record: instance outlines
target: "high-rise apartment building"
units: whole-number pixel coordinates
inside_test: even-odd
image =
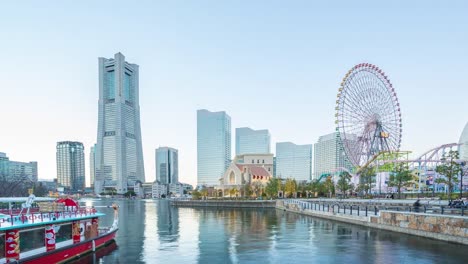
[[[95,192],[99,193],[106,188],[111,188],[116,190],[120,194],[127,192],[129,186],[134,186],[135,181],[145,182],[140,121],[139,92],[139,66],[125,61],[125,57],[121,53],[117,53],[113,58],[109,59],[103,58],[99,58],[99,105],[97,143],[95,150],[95,165],[96,169]]]
[[[178,150],[173,148],[167,147],[161,147],[156,150],[155,156],[156,162],[156,180],[163,184],[178,184]]]
[[[23,180],[27,180],[37,182],[38,178],[38,166],[37,162],[27,162],[11,161],[5,153],[0,152],[0,179],[11,181]]]
[[[236,155],[251,154],[267,154],[271,153],[270,147],[271,143],[270,144],[271,139],[269,131],[265,129],[261,130],[254,130],[250,128],[246,127],[236,128]]]
[[[96,144],[94,144],[90,149],[89,162],[90,160],[90,187],[93,188],[94,188],[95,177],[96,173],[95,160],[95,154]]]
[[[342,145],[338,132],[333,133],[322,136],[320,136],[318,142],[314,144],[314,179],[319,179],[322,177],[336,173],[337,171],[341,171],[343,167],[351,171],[352,166],[347,158]]]
[[[312,148],[313,148],[311,144],[301,145],[297,145],[293,143],[289,142],[277,142],[276,145],[276,176],[282,178],[292,178],[298,181],[310,181],[312,177]]]
[[[80,142],[64,141],[62,142],[58,142],[56,147],[57,179],[58,185],[72,191],[80,191],[84,190],[85,186],[85,172],[84,149],[84,145]]]
[[[230,163],[231,155],[231,118],[224,111],[218,112],[212,112],[203,109],[197,111],[197,184],[202,185],[213,186],[219,184],[219,180],[223,175]]]
[[[463,145],[460,145],[459,156],[461,160],[463,160],[468,161],[468,122],[465,126],[463,131],[458,142]]]

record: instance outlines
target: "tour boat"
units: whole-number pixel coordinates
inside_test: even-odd
[[[118,205],[108,206],[114,208],[114,220],[111,227],[99,228],[99,217],[106,215],[98,212],[94,207],[80,207],[77,202],[69,198],[56,199],[46,198],[36,198],[33,194],[28,197],[20,198],[0,198],[0,203],[9,203],[9,209],[0,209],[0,263],[65,263],[77,259],[102,247],[115,248],[115,236],[118,229]],[[24,202],[21,209],[12,209],[12,202]],[[33,202],[39,206],[33,207]]]

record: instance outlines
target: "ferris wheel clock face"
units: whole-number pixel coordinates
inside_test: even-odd
[[[400,147],[402,134],[402,124],[400,108],[396,93],[390,81],[383,71],[376,66],[368,63],[362,63],[353,67],[344,77],[338,92],[336,104],[336,124],[345,154],[353,165],[359,167],[365,164],[376,155],[384,151],[398,151]]]

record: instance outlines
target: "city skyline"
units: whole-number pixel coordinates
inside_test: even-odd
[[[96,58],[120,51],[141,66],[140,90],[142,134],[147,180],[154,181],[154,149],[160,145],[171,145],[180,151],[180,178],[182,182],[196,183],[196,110],[204,108],[214,111],[226,111],[232,118],[232,127],[249,126],[267,128],[272,136],[272,153],[276,142],[291,141],[300,144],[315,143],[320,136],[334,131],[334,105],[339,84],[349,68],[360,62],[372,62],[386,71],[394,86],[401,104],[403,123],[402,150],[411,150],[415,156],[438,145],[459,141],[460,135],[468,119],[465,101],[468,96],[465,78],[468,67],[466,63],[468,41],[466,12],[468,3],[455,1],[448,7],[436,2],[394,2],[383,5],[374,2],[344,3],[338,7],[330,3],[268,3],[260,1],[246,8],[239,4],[220,3],[208,9],[202,4],[187,3],[182,6],[172,3],[140,3],[104,14],[100,11],[108,8],[106,3],[79,4],[59,3],[43,3],[49,12],[37,12],[34,5],[23,3],[4,3],[3,8],[8,11],[0,19],[6,41],[0,43],[6,63],[0,65],[0,90],[3,98],[0,111],[8,114],[3,117],[4,126],[0,131],[0,151],[6,152],[12,160],[38,160],[40,178],[51,179],[56,177],[55,143],[63,138],[82,142],[88,151],[96,140],[97,108],[97,83]],[[254,112],[249,106],[258,106],[261,97],[272,107],[257,108]],[[103,18],[114,26],[104,29],[95,26],[102,24]],[[128,12],[139,13],[139,19],[130,19],[125,16]],[[405,9],[396,7],[404,4]]]

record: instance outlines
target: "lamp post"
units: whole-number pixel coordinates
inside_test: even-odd
[[[463,191],[463,179],[465,172],[464,173],[464,168],[466,164],[466,162],[464,161],[462,162],[461,163],[461,170],[460,185],[460,199],[464,198],[463,197],[462,195]]]

